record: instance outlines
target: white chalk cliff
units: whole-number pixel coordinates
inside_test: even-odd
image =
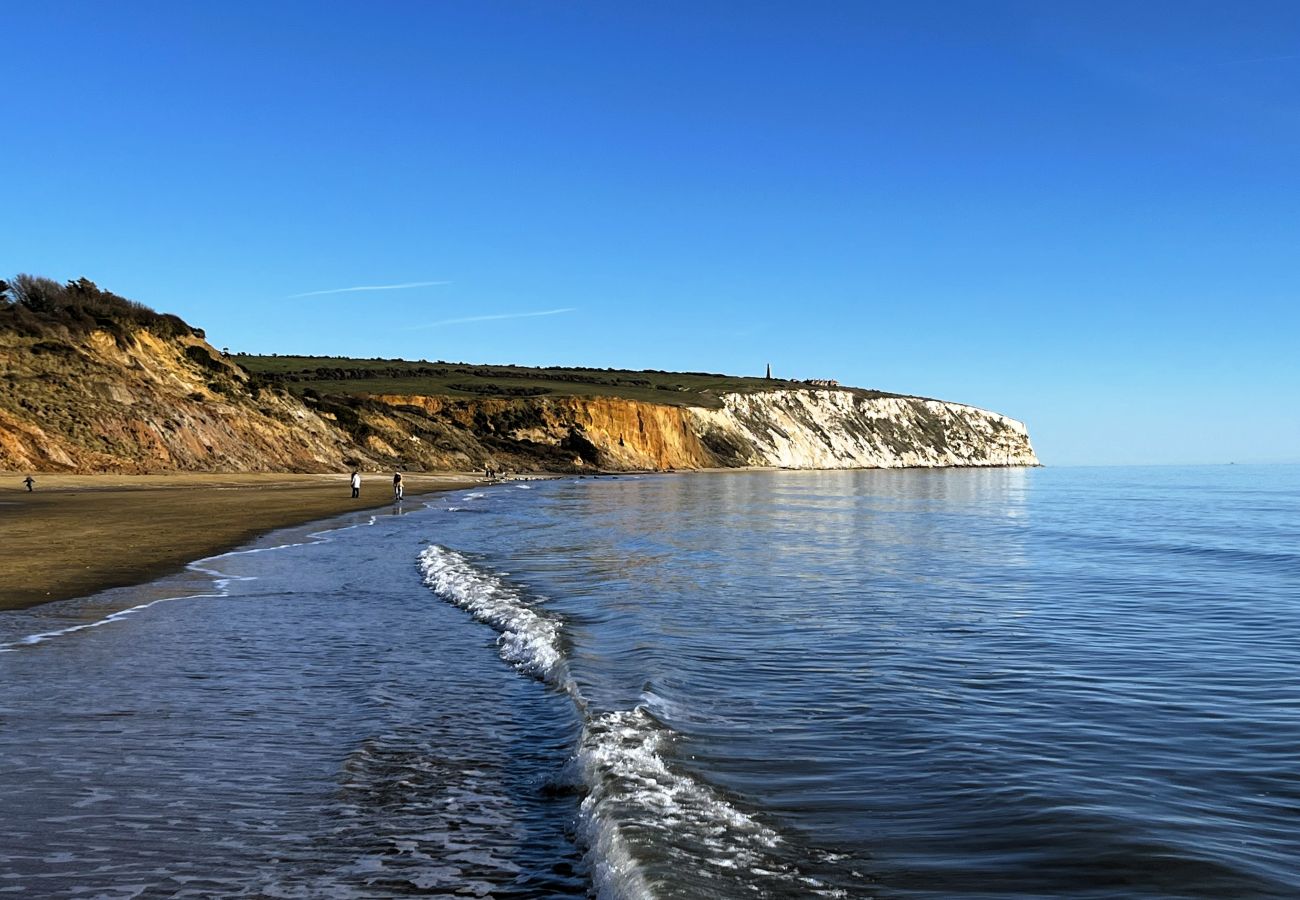
[[[719,457],[731,457],[731,464],[814,469],[968,466],[1039,466],[1024,424],[1004,416],[961,404],[906,397],[865,397],[848,390],[784,390],[769,392],[724,395],[722,409],[688,409],[703,443]]]

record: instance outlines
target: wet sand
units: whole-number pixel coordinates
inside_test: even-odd
[[[37,474],[34,492],[28,493],[22,483],[23,473],[0,474],[0,609],[16,609],[87,594],[108,588],[140,583],[183,568],[189,562],[234,548],[267,531],[354,511],[392,504],[391,474],[364,475],[360,499],[351,500],[347,474],[313,475],[256,474],[82,475]],[[404,474],[406,496],[469,487],[483,481],[478,475],[446,473],[434,475]]]

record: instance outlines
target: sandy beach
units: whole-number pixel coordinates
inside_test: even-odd
[[[37,474],[34,492],[27,492],[22,482],[25,473],[0,474],[0,529],[3,557],[0,573],[0,609],[16,609],[145,581],[182,568],[191,561],[231,549],[267,531],[353,511],[389,505],[392,501],[391,474],[365,474],[360,499],[351,499],[347,474],[309,475],[259,474],[75,475]],[[403,474],[406,496],[473,486],[483,479],[471,474],[446,473],[433,475]]]

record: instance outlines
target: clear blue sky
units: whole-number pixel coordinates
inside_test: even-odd
[[[1300,6],[1287,2],[720,2],[64,3],[42,1],[3,7],[0,272],[79,277],[183,317],[230,350],[697,370],[812,377],[972,403],[1025,420],[1047,464],[1300,459]],[[417,282],[448,282],[390,290],[311,293]]]

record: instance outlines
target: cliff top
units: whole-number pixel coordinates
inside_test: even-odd
[[[354,396],[368,394],[468,397],[601,396],[673,405],[719,407],[721,394],[811,388],[809,383],[784,379],[736,376],[713,373],[607,369],[576,367],[529,367],[509,365],[481,365],[453,362],[299,356],[261,356],[236,354],[230,358],[254,374],[281,385],[300,395],[312,390],[318,394]],[[837,388],[869,397],[889,397],[902,395],[857,388]]]
[[[225,360],[246,369],[257,384],[282,387],[300,396],[313,394],[352,397],[376,394],[463,398],[560,397],[609,397],[678,406],[720,407],[722,394],[797,389],[845,390],[867,398],[906,396],[879,391],[776,378],[735,376],[715,373],[606,369],[582,367],[535,367],[379,359],[278,355],[262,356],[237,353]],[[53,351],[96,332],[106,333],[125,349],[135,331],[147,331],[163,339],[204,339],[204,332],[172,314],[164,314],[103,289],[84,278],[62,284],[51,279],[23,274],[0,283],[0,332],[35,341],[34,351]]]

